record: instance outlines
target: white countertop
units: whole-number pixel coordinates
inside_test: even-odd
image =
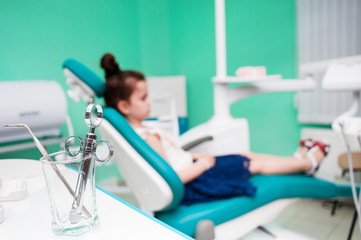
[[[168,239],[192,239],[187,236],[174,229],[154,218],[144,213],[120,199],[113,197],[101,189],[96,190],[98,214],[100,221],[99,227],[77,237],[59,236],[52,233],[51,228],[51,222],[50,205],[45,180],[42,173],[40,162],[35,160],[15,160],[0,160],[0,178],[4,179],[12,177],[22,177],[26,179],[27,183],[28,195],[25,199],[18,201],[6,202],[2,202],[4,208],[5,218],[4,222],[0,224],[0,239],[18,240],[29,239]]]

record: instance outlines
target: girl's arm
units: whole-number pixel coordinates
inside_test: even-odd
[[[168,160],[165,153],[164,149],[161,143],[161,141],[159,135],[155,134],[147,134],[145,140],[152,148],[168,162]]]
[[[211,157],[200,158],[193,164],[189,167],[185,169],[176,172],[181,180],[184,184],[188,183],[192,181],[198,177],[206,171],[215,165],[215,159],[212,155]]]
[[[208,158],[214,157],[215,156],[209,153],[191,153],[193,158],[193,159]]]
[[[213,155],[209,154],[192,154],[193,159],[198,159],[196,162],[189,167],[185,169],[176,172],[179,177],[184,184],[185,184],[193,180],[198,177],[210,168],[214,166],[215,162],[215,159]],[[145,141],[160,155],[167,161],[168,161],[163,147],[161,143],[160,137],[156,134],[147,134]]]

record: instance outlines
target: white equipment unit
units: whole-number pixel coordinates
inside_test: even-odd
[[[354,175],[352,152],[355,149],[359,150],[361,146],[361,118],[355,116],[360,108],[361,76],[361,64],[360,60],[356,58],[354,63],[344,63],[335,61],[334,63],[329,66],[323,79],[322,85],[325,90],[332,91],[349,91],[353,92],[353,102],[349,110],[345,112],[335,119],[332,124],[332,127],[335,132],[339,133],[344,141],[347,151],[349,169],[353,198],[356,210],[359,220],[359,227],[361,231],[361,192],[357,193],[357,188]]]
[[[144,121],[144,125],[148,126],[161,128],[172,133],[175,136],[179,136],[180,134],[188,129],[187,121],[186,80],[185,76],[157,76],[155,77],[147,77],[147,81],[149,97],[152,103],[150,115],[150,120]]]
[[[29,80],[25,81],[6,81],[0,82],[0,139],[0,143],[30,139],[31,135],[24,129],[10,128],[5,128],[4,124],[15,124],[20,123],[27,124],[32,130],[37,137],[56,136],[60,136],[60,127],[65,121],[67,114],[67,104],[66,97],[62,88],[56,81],[48,80]]]

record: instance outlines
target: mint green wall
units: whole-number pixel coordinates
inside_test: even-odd
[[[149,1],[145,0],[79,1],[62,0],[52,1],[41,0],[33,1],[23,1],[15,0],[1,3],[0,12],[0,80],[41,79],[55,79],[67,90],[61,67],[62,62],[68,58],[78,59],[102,77],[103,73],[99,66],[99,60],[104,52],[113,52],[123,68],[142,70],[147,76],[164,75],[183,75],[187,76],[188,104],[190,126],[194,126],[209,119],[213,113],[213,87],[210,80],[215,74],[214,0],[195,1],[187,0],[180,1],[164,0]],[[248,65],[266,65],[269,74],[281,74],[287,78],[294,78],[296,74],[295,2],[290,0],[226,0],[228,73],[232,75],[239,66]],[[232,114],[236,117],[248,117],[250,124],[252,150],[285,155],[293,152],[296,147],[300,128],[296,120],[296,112],[293,107],[293,93],[271,93],[252,97],[232,106]],[[82,136],[87,129],[83,121],[85,103],[75,104],[68,98],[69,111],[77,135]],[[1,154],[0,158],[29,156],[29,151],[21,153]],[[35,150],[30,152],[36,159],[40,156]]]
[[[227,35],[229,40],[228,57],[228,73],[233,73],[239,66],[250,65],[258,66],[262,65],[266,66],[268,74],[282,74],[283,78],[297,78],[296,65],[297,54],[296,39],[296,23],[295,19],[296,10],[294,1],[286,0],[269,1],[257,0],[249,0],[247,1],[233,1],[234,5],[227,8],[228,12],[227,19],[229,26]],[[251,147],[252,151],[286,155],[292,154],[296,148],[298,143],[300,128],[296,118],[297,113],[293,105],[294,93],[271,93],[255,96],[235,104],[232,108],[232,112],[235,117],[245,117],[249,120],[251,140]]]
[[[138,14],[138,2],[130,0],[115,1],[107,1],[107,5],[100,1],[94,1],[89,4],[90,1],[49,1],[45,0],[31,1],[14,1],[2,2],[0,12],[0,80],[20,80],[49,79],[56,80],[63,86],[64,90],[68,89],[65,83],[65,78],[62,72],[62,62],[69,57],[77,59],[96,71],[100,75],[104,75],[99,66],[99,60],[105,52],[110,51],[116,54],[123,67],[128,68],[137,68],[141,67]],[[88,130],[84,123],[85,103],[75,104],[68,97],[68,109],[77,135],[82,136]],[[41,155],[36,151],[23,151],[15,153],[1,154],[0,158],[11,157],[28,157],[32,154],[36,159]],[[67,128],[63,127],[64,133]]]
[[[233,76],[236,69],[241,66],[266,66],[268,74],[282,74],[284,78],[296,78],[296,43],[295,2],[288,0],[276,0],[272,1],[262,0],[226,0],[227,57],[228,74]],[[187,76],[190,124],[192,127],[209,119],[213,113],[213,87],[210,80],[215,74],[215,58],[214,1],[197,1],[185,0],[183,1],[170,1],[171,40],[173,45],[172,60],[177,62],[173,68],[174,74],[183,74]],[[293,106],[293,93],[271,93],[252,97],[232,106],[231,110],[233,117],[245,117],[249,119],[252,151],[286,155],[293,153],[297,146],[300,127],[296,120],[296,112]]]

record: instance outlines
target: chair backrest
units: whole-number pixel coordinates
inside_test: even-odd
[[[102,110],[105,121],[98,127],[102,137],[110,141],[114,148],[114,157],[119,169],[128,185],[131,187],[134,194],[141,205],[142,209],[150,213],[157,211],[164,211],[169,210],[177,206],[183,197],[184,193],[184,186],[178,176],[165,160],[157,153],[142,139],[138,135],[132,128],[123,116],[117,110],[106,107]],[[79,94],[84,94],[88,97],[94,97],[95,93],[99,97],[103,97],[106,89],[104,81],[84,65],[73,59],[65,60],[63,65],[64,73],[68,78],[67,82],[71,82],[70,86]],[[78,96],[78,98],[83,97],[85,96]],[[83,90],[79,91],[80,87]]]

